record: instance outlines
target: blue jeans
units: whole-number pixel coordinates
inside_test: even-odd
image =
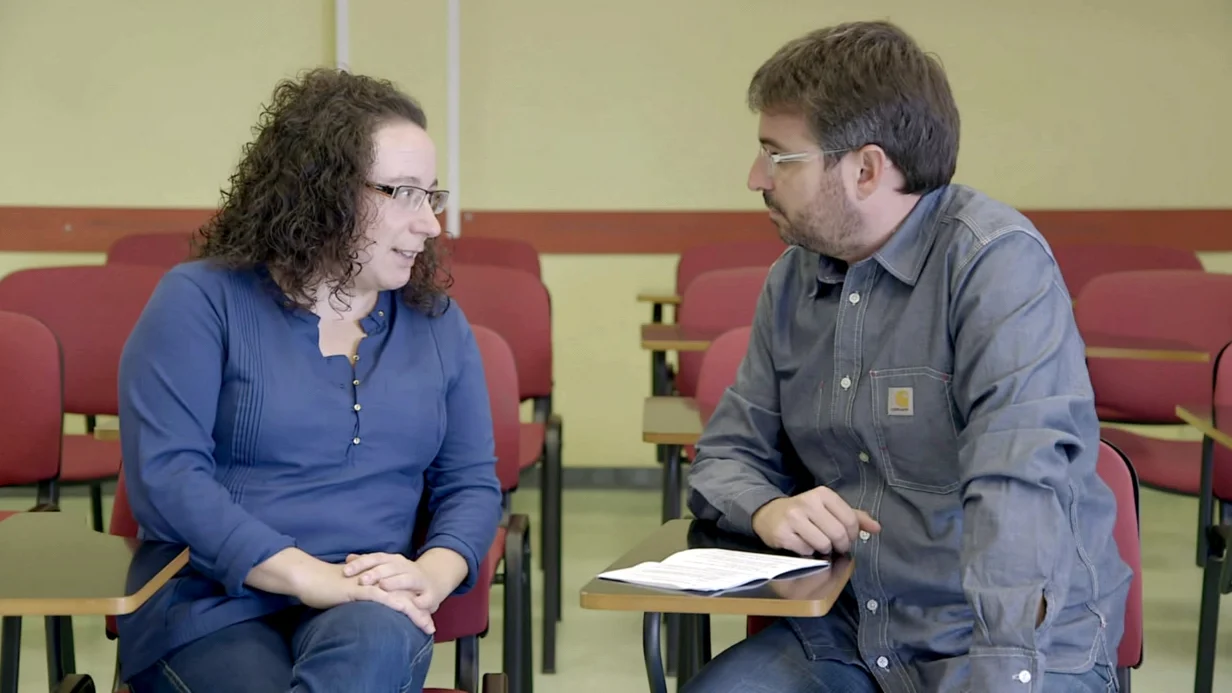
[[[729,648],[717,656],[687,683],[682,693],[880,693],[873,677],[864,668],[834,659],[809,659],[797,635],[781,618],[769,627]],[[1093,671],[1073,675],[1046,673],[1040,690],[1050,693],[1108,693],[1116,690],[1107,667],[1097,666]]]
[[[234,693],[331,693],[342,691],[357,693],[402,693],[422,690],[431,660],[433,640],[404,615],[375,602],[353,602],[322,611],[299,607],[228,627],[179,648],[132,678],[129,683],[133,693],[210,693],[216,691]]]

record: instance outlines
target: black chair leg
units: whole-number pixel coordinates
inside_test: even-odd
[[[456,640],[455,673],[455,687],[467,693],[479,693],[479,667],[478,636],[468,636]]]
[[[1194,689],[1195,693],[1211,693],[1213,689],[1213,682],[1216,653],[1221,580],[1225,559],[1223,550],[1208,556],[1203,570],[1197,660]],[[1212,543],[1217,542],[1217,535],[1211,534]]]
[[[94,482],[89,485],[89,493],[91,505],[92,524],[94,531],[102,533],[104,531],[102,489],[101,482]]]
[[[533,682],[533,664],[531,653],[532,639],[523,636],[528,630],[530,618],[529,599],[530,552],[529,529],[529,517],[519,514],[510,517],[504,550],[504,596],[503,653],[503,671],[508,676],[510,693],[531,693]]]
[[[48,671],[48,677],[52,690],[71,673],[76,670],[72,624],[71,617],[63,616],[46,616],[45,621],[45,634]]]
[[[3,616],[0,628],[0,693],[18,693],[22,619],[18,616]]]
[[[544,570],[543,635],[542,650],[542,671],[546,674],[554,674],[556,669],[556,648],[557,624],[561,619],[561,607],[563,603],[561,593],[561,536],[563,471],[560,457],[562,428],[559,416],[552,415],[545,426],[545,453],[542,467],[544,482],[542,491],[543,505],[543,516],[541,520],[543,556],[541,560]]]

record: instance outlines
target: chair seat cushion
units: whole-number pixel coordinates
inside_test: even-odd
[[[542,457],[545,438],[545,425],[540,422],[521,423],[519,465],[522,470],[531,467]]]
[[[1100,436],[1119,449],[1128,457],[1136,472],[1142,485],[1162,490],[1189,495],[1198,495],[1201,484],[1201,446],[1200,442],[1162,439],[1143,436],[1122,429],[1103,427]]]
[[[121,449],[118,441],[98,441],[91,435],[64,435],[61,457],[61,481],[72,483],[97,481],[111,479],[118,476],[121,464]]]

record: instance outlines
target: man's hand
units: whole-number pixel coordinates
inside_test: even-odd
[[[862,510],[854,510],[839,496],[828,487],[819,487],[793,497],[777,499],[761,507],[752,517],[753,530],[764,543],[771,547],[789,550],[804,556],[815,554],[847,553],[862,530],[877,534],[881,528],[878,522]]]

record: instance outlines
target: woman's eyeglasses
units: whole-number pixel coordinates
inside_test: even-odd
[[[429,203],[433,214],[439,214],[444,211],[449,197],[449,190],[431,190],[411,185],[404,185],[394,186],[365,182],[366,186],[406,206],[409,211],[417,211],[426,199]]]

